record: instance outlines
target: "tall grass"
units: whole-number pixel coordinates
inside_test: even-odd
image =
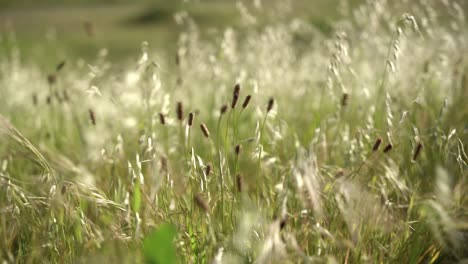
[[[5,262],[37,263],[108,262],[144,262],[142,242],[151,231],[168,222],[178,230],[174,244],[180,263],[450,263],[466,259],[467,229],[467,118],[468,32],[464,9],[455,1],[404,1],[394,3],[379,0],[366,3],[355,9],[342,8],[344,19],[333,24],[333,34],[328,36],[306,21],[292,17],[287,8],[262,10],[260,5],[238,4],[246,20],[242,27],[218,30],[214,38],[205,38],[206,30],[197,26],[187,13],[177,14],[178,22],[185,29],[179,38],[176,65],[172,55],[152,54],[150,44],[144,43],[137,61],[113,66],[102,52],[96,60],[58,62],[57,69],[49,71],[22,62],[20,50],[14,48],[5,54],[0,64],[0,83],[2,98],[0,122],[0,258]],[[2,36],[2,45],[12,46],[13,40]]]

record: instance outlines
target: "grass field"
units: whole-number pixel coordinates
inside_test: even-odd
[[[79,2],[50,0],[38,3],[0,1],[2,29],[0,37],[0,251],[1,263],[466,263],[468,259],[468,173],[466,148],[468,143],[468,15],[465,1],[268,1],[214,1],[162,2],[87,1]]]

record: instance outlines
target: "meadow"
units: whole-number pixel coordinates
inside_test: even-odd
[[[0,1],[2,17],[8,18],[0,34],[0,254],[1,263],[391,263],[466,263],[468,259],[468,156],[466,152],[468,141],[468,9],[465,1],[408,0],[394,1],[265,1],[189,1],[130,4],[119,1],[82,1],[81,7],[61,5],[49,13],[56,0],[48,0],[31,8],[24,0],[16,2]]]

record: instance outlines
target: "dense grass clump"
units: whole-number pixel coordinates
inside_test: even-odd
[[[179,37],[176,55],[152,53],[150,44],[144,42],[137,62],[110,64],[104,51],[93,61],[65,61],[51,71],[22,63],[21,52],[6,35],[0,44],[9,46],[0,63],[0,87],[3,100],[0,107],[0,257],[4,263],[141,262],[228,263],[453,263],[467,258],[468,231],[467,168],[468,29],[463,8],[455,1],[403,1],[391,4],[378,0],[364,4],[354,9],[341,5],[343,19],[335,23],[331,35],[325,34],[307,21],[287,16],[288,8],[270,8],[261,17],[262,5],[237,5],[243,21],[242,26],[209,32],[198,27],[186,12],[175,14],[176,20],[185,31]]]

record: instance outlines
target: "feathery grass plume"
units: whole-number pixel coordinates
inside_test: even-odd
[[[220,109],[220,115],[222,115],[226,113],[228,107],[225,103]]]
[[[341,105],[342,107],[346,107],[348,105],[349,99],[349,94],[347,93],[343,93],[341,101]]]
[[[10,123],[4,116],[0,114],[0,135],[5,134],[20,146],[26,149],[31,153],[32,153],[34,158],[30,159],[41,167],[48,173],[52,173],[52,170],[44,156],[42,154],[29,140]]]
[[[270,98],[268,102],[267,109],[267,113],[271,111],[273,109],[274,103],[274,99],[272,98]]]
[[[235,146],[235,154],[238,156],[242,150],[242,145],[239,144]]]
[[[390,142],[389,144],[387,144],[383,151],[383,153],[387,153],[392,150],[393,146]]]
[[[209,212],[209,207],[208,203],[205,199],[202,194],[198,193],[199,194],[195,194],[194,197],[195,204],[202,210],[206,213]]]
[[[373,146],[372,150],[373,152],[378,151],[379,148],[382,142],[382,139],[381,138],[377,138]]]
[[[90,120],[92,124],[92,125],[96,125],[96,120],[94,111],[91,109],[88,110]]]
[[[165,115],[162,113],[157,114],[159,115],[159,119],[161,124],[164,125],[166,124]]]
[[[194,117],[194,113],[190,112],[189,114],[188,121],[188,126],[192,127],[191,126],[193,125]]]
[[[62,70],[66,64],[66,61],[63,61],[59,63],[56,67],[56,71],[58,72]]]
[[[203,133],[203,134],[206,138],[210,138],[210,133],[207,127],[203,122],[201,125],[200,123],[200,127]]]
[[[416,147],[414,151],[413,158],[412,156],[412,161],[416,161],[419,156],[421,152],[423,147],[422,143],[419,142]]]
[[[236,184],[238,192],[242,192],[244,189],[244,184],[242,175],[240,173],[236,175]]]
[[[236,84],[234,88],[233,97],[231,105],[231,108],[235,108],[237,104],[240,94],[240,85],[238,84]]]
[[[251,99],[251,95],[247,95],[244,100],[243,105],[242,103],[242,108],[245,109],[248,105]]]
[[[57,76],[54,74],[49,74],[47,77],[48,84],[51,85],[55,84],[57,80]]]
[[[207,164],[205,168],[205,174],[206,176],[210,175],[210,174],[212,170],[212,165],[211,164]]]
[[[176,108],[177,116],[178,120],[181,121],[183,120],[184,116],[183,106],[182,102],[178,102],[177,105],[177,110]]]

